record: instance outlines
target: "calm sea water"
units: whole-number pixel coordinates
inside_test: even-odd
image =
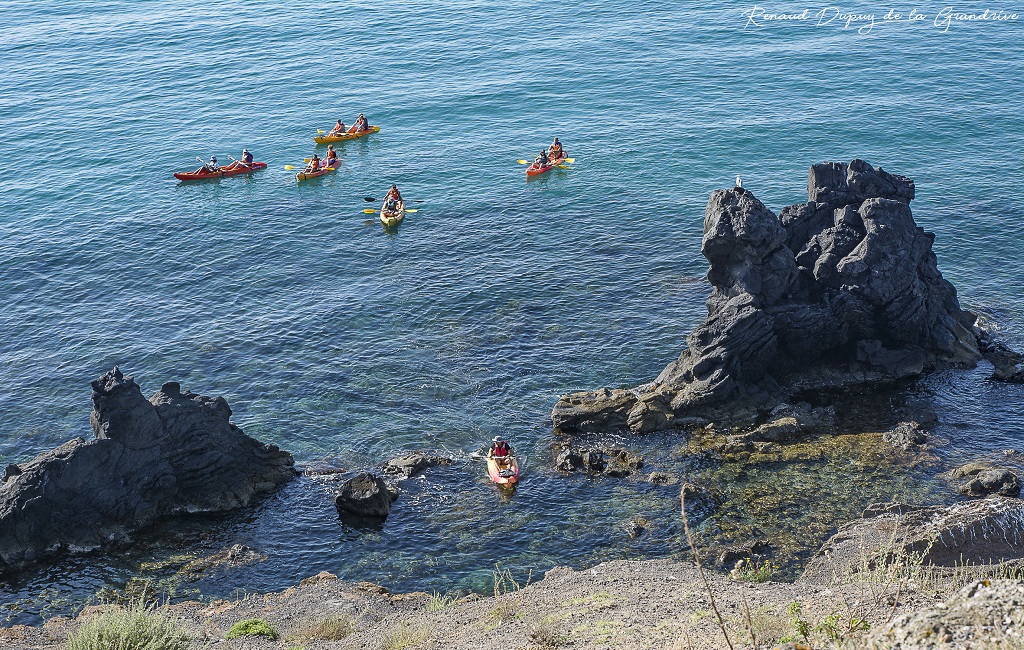
[[[711,190],[730,186],[736,174],[773,210],[806,199],[806,168],[817,161],[861,158],[916,179],[915,218],[935,236],[940,267],[968,307],[985,314],[1011,344],[1024,348],[1024,278],[1019,265],[1022,206],[1017,198],[1024,146],[1024,20],[933,25],[941,5],[915,7],[930,20],[881,23],[888,6],[861,3],[839,9],[878,15],[871,32],[817,22],[818,5],[768,7],[769,11],[811,12],[809,21],[750,26],[741,4],[710,2],[698,9],[650,2],[311,2],[300,6],[258,1],[174,2],[0,2],[0,265],[0,463],[23,461],[74,436],[89,435],[89,382],[117,363],[150,393],[169,379],[201,394],[226,396],[245,432],[293,452],[298,461],[357,469],[410,449],[449,450],[457,466],[412,482],[381,530],[350,530],[335,518],[331,481],[301,478],[253,509],[231,515],[170,522],[133,546],[40,568],[0,585],[0,622],[31,622],[78,606],[103,587],[122,588],[132,575],[152,578],[180,595],[224,596],[242,590],[277,590],[321,569],[406,590],[487,589],[495,563],[525,573],[622,557],[683,554],[676,490],[634,482],[559,476],[548,469],[551,405],[567,390],[646,382],[677,354],[704,313],[706,263],[699,253],[704,205]],[[889,498],[950,499],[932,473],[962,458],[1024,445],[1024,388],[988,383],[983,369],[932,377],[905,387],[906,396],[930,398],[940,413],[935,464],[920,471],[877,470],[847,452],[786,468],[712,468],[679,460],[679,435],[623,441],[648,455],[649,465],[713,483],[734,500],[700,525],[707,540],[727,541],[753,532],[792,542],[803,555],[867,501]],[[299,185],[285,167],[314,152],[312,135],[362,111],[382,133],[341,147],[342,168],[336,175]],[[501,498],[471,453],[496,434],[508,435],[528,457],[525,481],[512,499]],[[184,560],[234,543],[247,543],[270,557],[266,562],[189,583],[173,581]],[[263,173],[202,184],[178,184],[170,173],[195,167],[194,156],[238,156],[244,146],[271,165]],[[420,209],[392,234],[361,212],[394,181]],[[577,163],[528,184],[516,159],[534,156],[557,135]],[[651,521],[650,533],[630,541],[620,523],[638,515]]]

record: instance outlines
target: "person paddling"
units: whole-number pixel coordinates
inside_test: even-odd
[[[542,150],[535,160],[534,164],[537,168],[546,167],[548,166],[549,159],[548,157],[547,150]]]
[[[555,137],[553,142],[548,149],[548,157],[553,160],[558,160],[567,157],[562,146],[557,137]]]
[[[337,162],[337,153],[332,144],[330,144],[327,149],[326,160],[325,166],[330,167],[334,167]]]
[[[500,436],[494,437],[489,451],[488,456],[495,459],[500,458],[504,459],[512,455],[512,451],[507,440]]]
[[[320,166],[320,159],[314,151],[308,165],[304,171],[306,173],[311,173],[319,170]]]
[[[220,168],[217,162],[216,156],[211,156],[209,163],[204,163],[202,167],[198,169],[193,173],[199,174],[203,173],[212,174],[219,172]]]
[[[369,124],[367,118],[360,112],[354,125],[349,129],[349,133],[360,133],[370,129]]]
[[[393,184],[389,190],[383,201],[385,210],[389,212],[396,212],[404,207],[404,202],[398,189],[396,184]]]
[[[336,124],[328,134],[330,136],[336,136],[345,133],[345,126],[341,119],[338,119]]]

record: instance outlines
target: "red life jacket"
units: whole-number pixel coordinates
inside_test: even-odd
[[[501,443],[496,445],[492,453],[492,457],[505,457],[509,455],[509,449],[507,443]]]

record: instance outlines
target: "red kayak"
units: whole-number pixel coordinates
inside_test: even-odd
[[[493,482],[502,487],[506,488],[515,486],[519,482],[520,472],[517,459],[512,455],[500,457],[487,456],[487,463],[488,473]]]
[[[565,157],[554,160],[549,160],[548,165],[546,166],[538,166],[536,161],[529,166],[526,170],[527,177],[531,177],[545,173],[565,162],[566,158]]]
[[[250,173],[267,167],[267,163],[261,162],[255,162],[247,167],[234,163],[225,166],[214,172],[210,172],[205,169],[195,172],[177,172],[172,175],[177,179],[184,181],[189,181],[213,179]]]

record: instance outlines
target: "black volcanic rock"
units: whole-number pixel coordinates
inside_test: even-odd
[[[981,356],[974,314],[961,310],[954,287],[941,277],[932,248],[933,236],[915,225],[909,205],[915,194],[914,182],[854,159],[850,164],[828,163],[812,166],[808,180],[808,203],[787,207],[777,217],[748,191],[741,188],[713,191],[706,209],[702,252],[709,262],[708,278],[712,285],[707,318],[687,337],[687,348],[650,383],[636,388],[577,393],[561,397],[551,413],[556,430],[566,433],[630,430],[637,433],[716,422],[750,424],[799,391],[899,379],[937,369],[974,366]]]
[[[245,506],[258,494],[268,493],[294,476],[292,456],[274,446],[259,443],[230,422],[231,409],[222,397],[211,398],[180,390],[178,383],[167,383],[148,401],[131,377],[126,377],[116,368],[93,383],[93,409],[90,420],[96,438],[88,441],[78,437],[19,466],[21,472],[10,476],[0,486],[0,572],[60,551],[83,551],[126,538],[130,533],[164,516],[177,513],[222,511]]]
[[[340,515],[351,514],[368,517],[386,518],[390,512],[390,506],[396,495],[389,490],[387,485],[382,479],[367,472],[363,472],[344,482],[336,493],[335,504]]]

